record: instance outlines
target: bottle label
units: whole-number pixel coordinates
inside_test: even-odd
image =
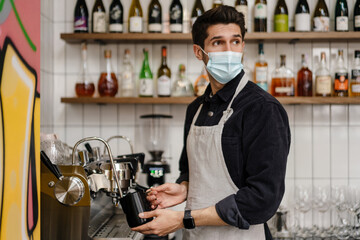
[[[309,13],[300,13],[295,15],[295,31],[310,31],[311,29],[310,22],[311,24],[311,18]]]
[[[319,17],[314,17],[314,31],[319,32],[325,32],[329,31],[329,27],[330,21],[329,17],[326,17],[323,16]]]
[[[131,76],[133,76],[131,71],[124,71],[122,74],[121,84],[122,90],[126,90],[133,89],[134,87],[133,77]]]
[[[351,88],[351,92],[354,93],[359,93],[360,95],[360,83],[356,83],[352,84]]]
[[[267,82],[259,82],[256,84],[264,90],[267,91],[268,90],[268,86]]]
[[[93,15],[93,22],[94,26],[93,27],[93,31],[98,33],[102,33],[106,32],[106,26],[105,13],[103,12],[94,12]]]
[[[123,24],[113,23],[115,24],[110,24],[109,27],[109,31],[112,32],[123,32]]]
[[[275,89],[275,93],[283,94],[285,93],[290,96],[291,94],[292,96],[293,88],[291,87],[276,87]]]
[[[261,19],[266,19],[267,17],[267,5],[265,4],[259,3],[255,5],[254,14],[254,18]]]
[[[151,32],[161,32],[162,30],[162,25],[159,23],[152,23],[148,25],[148,31]]]
[[[113,22],[118,22],[116,23],[122,22],[121,15],[122,17],[122,11],[119,6],[115,6],[115,7],[111,9],[110,13],[110,17]]]
[[[234,8],[236,8],[236,10],[244,15],[245,27],[246,30],[247,28],[247,24],[248,26],[247,20],[248,22],[247,18],[248,20],[248,6],[244,5],[238,5]]]
[[[130,17],[130,32],[134,32],[141,33],[142,31],[142,17],[138,16],[132,16],[134,17]]]
[[[74,26],[74,30],[77,31],[88,31],[87,21],[85,16],[81,16],[83,17],[75,17]]]
[[[158,95],[163,96],[170,96],[171,92],[171,80],[168,76],[164,75],[163,75],[158,78],[157,86],[158,94]]]
[[[170,24],[170,32],[182,32],[182,24]]]
[[[144,78],[146,79],[140,79],[139,82],[139,95],[142,96],[153,96],[153,79],[149,78]]]
[[[349,30],[348,23],[348,17],[346,16],[338,16],[340,17],[336,17],[336,31],[347,31]]]
[[[348,89],[348,74],[340,73],[335,73],[334,88],[335,91],[347,91]]]
[[[352,81],[359,82],[360,84],[360,69],[352,69]]]
[[[197,87],[196,97],[197,96],[201,96],[205,93],[207,86],[208,85],[201,85]]]
[[[267,82],[267,78],[268,68],[266,67],[256,67],[255,72],[255,81],[258,83]]]
[[[317,76],[316,79],[316,93],[319,94],[324,95],[331,94],[331,77],[329,76]]]
[[[276,16],[275,14],[274,21],[275,26],[274,31],[277,32],[288,32],[288,15],[286,14],[277,14]]]
[[[354,20],[354,24],[356,28],[360,27],[360,15],[356,15],[358,16],[355,16]]]
[[[182,14],[180,7],[177,5],[176,5],[171,9],[170,14],[170,20],[173,21],[181,21],[182,19],[181,12]]]

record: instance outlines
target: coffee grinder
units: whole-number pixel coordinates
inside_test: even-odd
[[[166,149],[168,143],[169,129],[169,122],[172,117],[171,115],[153,114],[148,115],[144,115],[140,116],[141,120],[141,124],[142,136],[145,143],[145,147],[147,151],[151,154],[152,159],[144,164],[143,173],[147,173],[147,183],[149,187],[161,185],[161,184],[165,183],[165,174],[170,172],[170,167],[168,163],[164,160],[162,155]]]

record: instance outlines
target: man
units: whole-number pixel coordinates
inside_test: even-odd
[[[196,20],[192,30],[194,55],[204,63],[209,74],[210,83],[204,94],[189,105],[186,113],[184,146],[180,161],[181,174],[176,183],[168,183],[151,189],[148,195],[148,199],[156,210],[139,215],[144,218],[155,217],[153,221],[132,229],[147,234],[165,235],[185,227],[184,239],[204,240],[213,239],[233,240],[231,239],[251,240],[272,239],[266,223],[276,211],[281,201],[284,191],[284,182],[287,157],[290,145],[290,131],[286,112],[278,101],[255,84],[244,78],[241,61],[244,45],[245,28],[243,15],[237,12],[233,7],[222,6],[206,12]],[[165,209],[186,201],[186,213]]]

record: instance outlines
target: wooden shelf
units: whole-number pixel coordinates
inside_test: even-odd
[[[126,98],[96,97],[90,98],[92,97],[77,98],[79,97],[70,97],[68,98],[64,97],[60,99],[62,103],[77,104],[188,104],[192,102],[196,97],[164,97],[146,98],[134,97]],[[278,97],[279,102],[283,104],[312,104],[316,105],[323,104],[360,104],[360,97],[356,98],[357,97]]]
[[[123,42],[133,43],[146,42],[177,42],[190,43],[193,41],[190,33],[185,34],[181,33],[172,33],[168,34],[156,33],[62,33],[60,38],[69,43],[78,43],[83,41],[100,43]],[[360,41],[360,32],[273,32],[269,33],[255,32],[251,33],[246,33],[245,38],[246,41],[286,41],[292,43],[298,41]]]

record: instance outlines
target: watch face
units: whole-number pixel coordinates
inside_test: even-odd
[[[195,225],[194,220],[191,216],[190,218],[184,218],[183,221],[184,227],[187,229],[191,229],[195,228]]]

